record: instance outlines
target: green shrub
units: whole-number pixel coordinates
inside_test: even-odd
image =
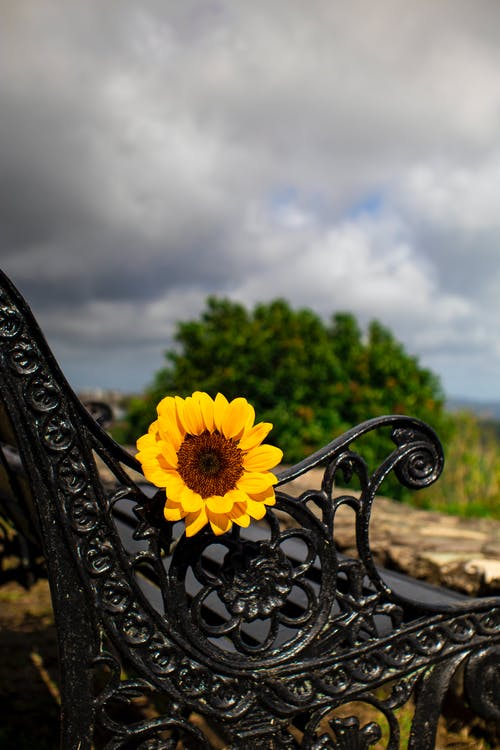
[[[210,297],[199,319],[178,323],[175,347],[166,352],[167,366],[157,373],[152,384],[143,395],[130,402],[121,436],[122,440],[133,444],[156,417],[155,408],[160,399],[169,394],[189,395],[196,390],[204,390],[214,397],[219,390],[230,399],[243,394],[255,408],[258,420],[273,422],[274,428],[269,440],[284,450],[284,463],[294,463],[330,441],[348,428],[371,417],[394,413],[408,414],[426,420],[441,434],[447,430],[443,394],[437,377],[406,352],[390,331],[374,320],[364,336],[352,314],[336,312],[327,324],[309,309],[294,310],[282,299],[255,306],[251,311],[230,300]],[[376,437],[365,440],[366,455],[372,466],[394,448],[389,439]],[[392,482],[392,491],[400,496],[405,492],[397,482]]]

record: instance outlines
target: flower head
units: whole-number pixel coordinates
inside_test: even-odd
[[[165,518],[170,521],[185,519],[187,536],[192,536],[209,523],[214,533],[219,535],[228,531],[233,523],[247,527],[251,518],[262,519],[266,512],[266,506],[275,504],[274,485],[278,479],[268,470],[278,464],[282,457],[282,451],[274,446],[261,444],[273,426],[269,423],[255,423],[255,411],[245,398],[237,398],[229,402],[220,392],[213,400],[206,392],[197,392],[185,399],[170,396],[163,399],[157,407],[158,419],[152,423],[147,434],[137,440],[138,459],[141,463],[145,477],[154,484],[166,489]]]

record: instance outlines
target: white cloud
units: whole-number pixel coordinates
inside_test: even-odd
[[[420,219],[438,226],[451,227],[467,232],[477,232],[487,229],[500,230],[500,214],[498,210],[498,196],[500,192],[500,153],[490,153],[487,159],[472,166],[457,163],[450,165],[438,165],[428,164],[418,165],[410,170],[402,186],[402,205],[416,214]]]
[[[381,215],[376,217],[363,217],[357,220],[342,220],[336,226],[307,228],[301,233],[295,231],[292,236],[283,228],[279,234],[273,226],[261,226],[261,235],[252,235],[253,251],[258,258],[262,255],[262,247],[269,251],[269,272],[263,277],[259,267],[232,291],[234,295],[249,304],[278,295],[287,297],[296,305],[309,305],[325,317],[337,309],[355,310],[364,322],[373,317],[379,318],[410,341],[415,341],[419,331],[428,326],[459,326],[472,312],[468,297],[439,291],[433,272],[433,266],[419,255],[408,243],[407,230],[395,216]]]
[[[61,0],[19,0],[17,4],[3,3],[0,36],[0,180],[0,250],[3,265],[27,293],[69,362],[77,359],[80,347],[107,348],[111,356],[132,359],[133,346],[152,346],[173,330],[175,320],[198,314],[206,293],[230,294],[249,303],[279,295],[328,315],[336,309],[352,309],[364,321],[375,316],[388,324],[412,351],[436,363],[448,387],[471,394],[476,386],[466,359],[481,353],[485,373],[481,391],[498,395],[500,295],[500,221],[496,205],[500,187],[500,5],[495,1],[427,0],[404,7],[394,0],[378,3],[280,0],[268,4],[161,0],[68,3]]]

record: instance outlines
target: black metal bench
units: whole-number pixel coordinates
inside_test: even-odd
[[[276,504],[259,524],[218,537],[207,530],[188,540],[179,525],[164,522],[160,494],[132,479],[128,470],[141,471],[136,461],[113,442],[72,394],[27,306],[8,279],[0,277],[1,441],[15,449],[4,454],[0,504],[33,546],[41,545],[49,578],[59,642],[62,698],[61,741],[62,750],[184,748],[367,750],[379,741],[381,718],[388,726],[387,749],[400,748],[398,710],[412,698],[415,706],[408,748],[415,750],[433,749],[441,706],[452,680],[460,680],[470,709],[492,722],[500,719],[500,598],[467,599],[376,568],[369,546],[370,515],[376,493],[389,471],[415,490],[437,479],[442,468],[442,453],[438,439],[428,426],[410,417],[394,416],[370,420],[351,430],[314,455],[280,475]],[[353,448],[372,430],[391,430],[395,450],[372,472]],[[335,518],[339,507],[352,508],[359,557],[341,557],[335,546]],[[293,499],[286,491],[287,482],[317,466],[325,467],[322,486]],[[362,494],[331,497],[338,476],[357,477]],[[151,697],[158,715],[138,718],[132,704],[141,696]],[[114,487],[103,485],[94,457],[99,456],[116,479]],[[371,708],[374,719],[359,721],[356,709],[362,704]]]

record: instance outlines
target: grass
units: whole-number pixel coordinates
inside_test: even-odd
[[[436,483],[428,488],[412,495],[412,504],[420,507],[465,517],[488,517],[500,520],[500,444],[494,424],[484,423],[468,413],[454,415],[454,429],[451,437],[444,446],[445,454],[445,467],[442,475]]]

